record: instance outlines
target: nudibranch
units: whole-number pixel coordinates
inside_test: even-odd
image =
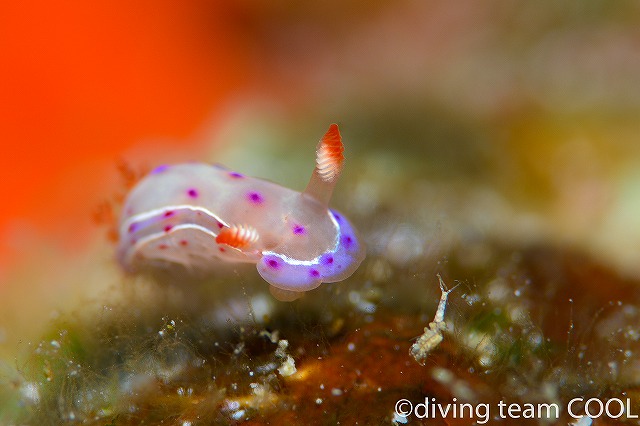
[[[353,274],[365,256],[365,248],[353,226],[342,214],[327,207],[343,167],[344,149],[337,124],[332,124],[317,146],[315,167],[306,189],[301,193],[264,180],[253,178],[218,165],[195,163],[159,166],[133,188],[126,199],[119,225],[118,259],[126,270],[135,271],[146,266],[163,267],[181,263],[188,271],[214,271],[223,262],[247,262],[257,264],[258,273],[269,283],[272,294],[280,300],[293,300],[321,284],[341,281]]]

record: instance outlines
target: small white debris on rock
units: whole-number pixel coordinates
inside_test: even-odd
[[[295,362],[293,358],[289,355],[287,355],[286,359],[282,362],[281,366],[278,368],[278,372],[284,377],[290,376],[296,373],[297,370],[295,366]]]
[[[407,424],[408,422],[408,417],[399,415],[399,414],[394,412],[393,415],[392,420],[392,424],[396,425],[401,424]]]
[[[276,331],[271,332],[267,330],[263,330],[260,332],[260,336],[266,337],[273,343],[277,343],[279,340],[279,330],[274,330]]]
[[[446,386],[451,384],[455,378],[454,374],[449,370],[444,368],[438,367],[434,367],[431,374],[432,378],[437,381],[441,384]]]
[[[591,426],[593,422],[593,420],[591,417],[587,416],[584,416],[576,420],[576,422],[570,424],[573,426]]]
[[[244,410],[239,410],[231,414],[231,418],[234,420],[238,421],[243,419],[245,416],[246,411]]]
[[[284,339],[278,340],[278,347],[275,352],[275,356],[283,360],[279,368],[278,367],[278,372],[284,377],[291,376],[297,372],[294,359],[286,353],[289,345],[288,340]]]
[[[288,340],[284,339],[278,341],[278,348],[276,349],[275,356],[279,358],[285,358],[287,355],[286,351],[288,348],[288,344],[289,346]]]

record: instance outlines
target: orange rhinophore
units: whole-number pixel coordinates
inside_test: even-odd
[[[321,178],[326,181],[331,181],[337,178],[342,169],[344,161],[344,148],[338,128],[337,124],[332,124],[327,132],[321,140],[317,149],[316,167]]]
[[[344,148],[338,128],[337,124],[331,124],[329,129],[317,145],[316,152],[316,164],[310,180],[303,194],[305,194],[327,207],[338,179],[344,165]]]

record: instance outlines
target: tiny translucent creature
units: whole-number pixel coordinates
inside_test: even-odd
[[[256,263],[259,274],[269,283],[272,294],[280,300],[293,300],[321,284],[341,281],[353,274],[365,256],[365,248],[354,228],[344,216],[327,206],[344,165],[344,148],[337,125],[332,124],[317,146],[315,167],[308,185],[302,193],[230,170],[220,165],[193,163],[159,166],[133,188],[126,199],[119,227],[118,259],[127,271],[135,271],[143,267],[168,267],[178,263],[191,272],[214,271],[224,262],[241,262]]]
[[[448,296],[459,284],[448,290],[439,273],[438,274],[439,283],[441,291],[441,295],[437,310],[433,320],[424,328],[424,332],[414,343],[410,349],[410,355],[419,363],[424,365],[424,362],[429,353],[439,345],[443,339],[443,332],[446,328],[446,324],[444,318]]]

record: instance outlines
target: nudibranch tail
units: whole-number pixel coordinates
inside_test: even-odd
[[[238,249],[244,249],[248,247],[259,239],[259,235],[256,229],[248,225],[234,225],[234,226],[222,228],[215,239],[218,244],[225,244]]]
[[[344,165],[344,147],[337,124],[331,124],[328,130],[319,143],[316,150],[316,165],[310,180],[304,193],[314,198],[327,207],[334,189]]]

